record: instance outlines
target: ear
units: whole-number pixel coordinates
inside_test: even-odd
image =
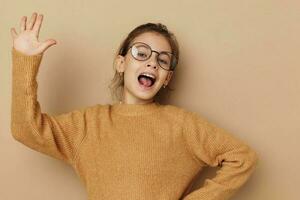
[[[115,60],[116,70],[119,72],[124,72],[125,70],[125,57],[121,55],[118,55]]]
[[[172,75],[173,75],[173,71],[169,71],[167,75],[167,77],[164,83],[166,86],[168,84],[171,79]]]

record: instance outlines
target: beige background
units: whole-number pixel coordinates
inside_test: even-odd
[[[181,60],[170,85],[176,89],[164,103],[176,105],[199,113],[244,140],[259,153],[260,159],[257,169],[251,178],[232,199],[237,200],[284,200],[295,200],[299,198],[300,175],[299,171],[300,95],[299,65],[300,35],[300,2],[296,0],[259,0],[205,1],[201,0],[185,1],[115,1],[52,0],[47,1],[29,0],[25,1],[7,0],[0,0],[0,89],[1,95],[0,106],[0,159],[0,200],[33,200],[37,199],[50,200],[82,200],[87,198],[85,190],[72,169],[64,163],[32,150],[13,140],[9,129],[10,119],[11,87],[11,49],[12,43],[9,28],[18,26],[22,15],[30,16],[33,11],[44,14],[44,20],[40,35],[41,41],[52,37],[59,42],[45,53],[38,76],[38,97],[43,111],[53,114],[70,111],[78,107],[111,102],[108,85],[113,75],[112,64],[114,54],[119,44],[135,26],[149,21],[165,23],[177,36],[181,47]],[[205,177],[212,177],[215,172],[213,168],[205,171],[197,181],[193,189],[201,186]]]

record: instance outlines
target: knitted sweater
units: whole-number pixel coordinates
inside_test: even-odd
[[[28,56],[12,48],[12,75],[11,131],[13,138],[32,149],[63,161],[72,166],[86,188],[89,200],[227,200],[245,183],[254,170],[258,159],[257,153],[245,143],[225,130],[208,121],[197,113],[172,105],[163,105],[156,102],[144,105],[138,104],[98,104],[84,107],[68,112],[57,115],[52,115],[42,112],[37,97],[37,83],[36,78],[43,54]],[[219,167],[217,174],[214,178],[205,180],[204,185],[188,194],[184,194],[191,184],[194,177],[206,166]]]

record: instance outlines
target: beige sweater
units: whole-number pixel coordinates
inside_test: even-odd
[[[30,148],[58,159],[62,160],[71,165],[86,187],[89,200],[225,200],[230,198],[247,180],[255,169],[258,158],[257,153],[246,144],[223,129],[208,121],[196,113],[171,105],[162,105],[156,102],[145,105],[121,104],[94,105],[58,115],[51,115],[42,112],[37,97],[37,83],[36,78],[43,54],[28,56],[17,51],[13,47],[12,52],[13,62],[11,124],[11,131],[14,138]],[[217,174],[214,178],[205,180],[204,186],[188,194],[185,194],[194,177],[204,166],[219,167]]]

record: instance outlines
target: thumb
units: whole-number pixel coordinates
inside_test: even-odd
[[[45,41],[40,45],[39,49],[41,49],[39,50],[43,52],[49,48],[49,47],[54,45],[58,43],[56,41],[52,39],[49,39]]]
[[[16,28],[11,28],[10,31],[13,39],[15,39],[18,35],[15,29]]]

